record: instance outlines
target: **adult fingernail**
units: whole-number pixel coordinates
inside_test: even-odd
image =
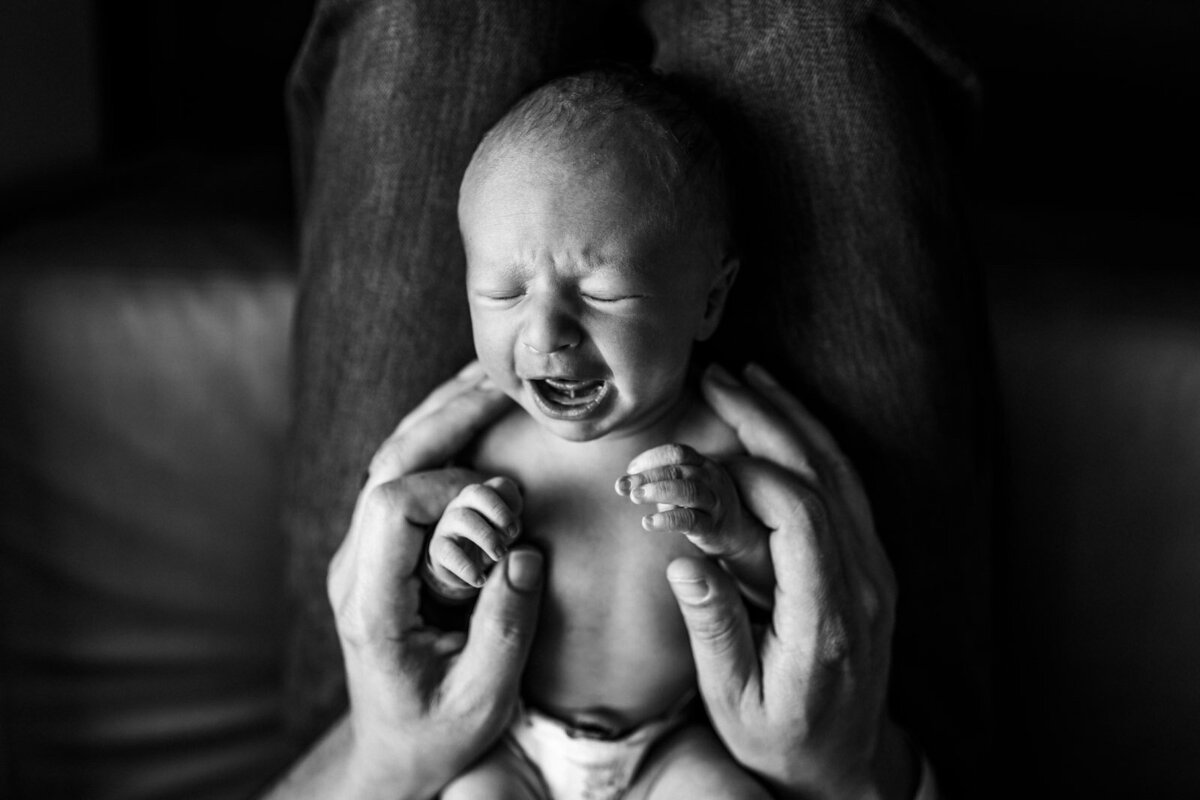
[[[678,578],[669,578],[670,585],[678,598],[682,601],[695,604],[701,602],[708,596],[709,588],[707,581],[703,578],[692,578],[688,579]]]
[[[528,592],[535,590],[540,586],[542,573],[543,559],[542,554],[534,550],[524,549],[511,552],[507,562],[507,576],[510,583],[517,591]]]
[[[716,363],[711,363],[706,370],[706,376],[713,382],[719,385],[727,387],[737,387],[739,383],[736,378],[720,365]]]
[[[752,379],[762,384],[777,387],[778,383],[772,375],[763,367],[756,362],[750,362],[746,367],[744,371],[747,378]]]
[[[616,492],[621,495],[627,495],[631,489],[632,483],[631,478],[627,475],[618,479],[615,486]]]

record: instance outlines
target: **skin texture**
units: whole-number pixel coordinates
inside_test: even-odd
[[[426,532],[462,488],[483,478],[463,469],[437,469],[510,404],[506,397],[491,385],[477,362],[471,364],[407,416],[378,450],[357,501],[351,528],[330,567],[328,588],[347,671],[351,707],[346,715],[271,793],[272,797],[385,798],[407,800],[433,797],[445,783],[491,746],[512,716],[517,698],[517,688],[535,628],[542,587],[542,556],[531,550],[511,552],[482,589],[466,636],[427,627],[418,614],[419,580],[417,572]]]
[[[691,246],[695,241],[648,223],[637,167],[618,157],[584,169],[566,154],[515,153],[487,174],[467,175],[460,211],[469,260],[468,289],[480,360],[430,396],[379,449],[357,503],[351,529],[330,566],[329,590],[347,669],[351,712],[279,789],[316,796],[430,797],[489,749],[512,716],[523,671],[525,694],[559,717],[595,713],[605,722],[627,725],[660,713],[696,680],[717,734],[732,757],[779,797],[907,797],[913,792],[913,758],[885,711],[896,581],[877,539],[862,483],[823,427],[761,369],[747,372],[745,385],[711,368],[702,383],[703,403],[685,387],[691,344],[714,331],[737,264]],[[482,587],[467,637],[423,627],[416,611],[422,538],[436,523],[446,544],[473,545],[479,572],[448,570],[472,592]],[[582,420],[563,420],[542,414],[529,379],[605,380],[610,387],[604,403]],[[774,575],[773,623],[756,639],[735,577],[706,555],[716,555],[743,583],[764,593]],[[733,515],[770,530],[769,553],[722,535]],[[476,470],[437,469],[481,432],[469,458]],[[536,623],[543,556],[550,565],[540,623]],[[518,536],[543,554],[513,548]],[[731,485],[745,508],[730,509]],[[524,669],[531,646],[539,655]]]
[[[707,558],[685,556],[666,568],[692,648],[701,695],[722,743],[778,797],[910,798],[914,790],[915,760],[885,710],[891,630],[895,604],[894,577],[873,533],[867,501],[852,469],[821,425],[784,389],[763,372],[750,370],[744,383],[710,367],[701,384],[706,402],[735,430],[748,455],[745,466],[730,473],[749,510],[769,526],[777,583],[773,622],[760,638],[753,635],[744,605],[731,579]],[[355,546],[346,546],[330,579],[331,588],[360,585],[357,601],[342,606],[337,618],[346,653],[352,701],[349,713],[271,792],[271,797],[385,797],[403,800],[429,798],[498,736],[511,708],[536,624],[541,560],[524,565],[528,589],[516,590],[511,553],[503,569],[494,569],[478,602],[466,642],[424,628],[418,636],[395,635],[415,628],[415,608],[408,598],[420,552],[420,536],[400,536],[373,514],[356,518]],[[385,481],[414,490],[410,478],[455,452],[510,405],[475,364],[438,390],[402,423],[377,456],[359,506]],[[381,562],[364,557],[389,542],[390,556]],[[446,489],[459,479],[442,473]],[[431,650],[437,641],[444,642],[441,656]]]
[[[686,384],[692,347],[715,330],[735,268],[700,230],[678,226],[660,211],[671,203],[619,140],[600,150],[515,143],[468,170],[459,207],[468,260],[467,285],[478,355],[489,375],[521,407],[481,436],[469,461],[479,471],[515,479],[525,496],[509,492],[502,478],[465,489],[429,543],[431,584],[451,598],[479,586],[516,531],[546,554],[550,565],[545,606],[523,688],[525,701],[562,719],[626,730],[665,715],[693,690],[695,678],[682,624],[662,573],[669,560],[697,552],[697,542],[739,566],[753,564],[760,589],[771,588],[770,564],[761,529],[744,524],[734,486],[714,457],[732,454],[732,431],[719,423]],[[603,382],[598,402],[577,418],[546,411],[537,382],[544,380]],[[720,749],[712,771],[729,773],[741,792],[748,781]],[[516,781],[516,769],[500,769],[501,751],[481,768],[492,774],[492,792],[505,775]],[[674,749],[682,765],[691,743],[699,748],[703,729],[688,729]],[[451,787],[450,797],[479,796],[462,788],[483,780],[477,771]],[[623,494],[611,489],[618,476],[625,476]]]
[[[735,429],[750,458],[729,468],[749,511],[767,525],[777,584],[772,622],[759,638],[753,636],[745,609],[730,578],[705,559],[682,558],[668,566],[668,575],[688,628],[702,695],[717,732],[738,761],[760,777],[776,797],[856,798],[911,797],[915,790],[914,755],[887,714],[886,697],[896,596],[895,576],[875,532],[869,503],[857,474],[825,428],[761,367],[749,366],[743,384],[718,367],[709,367],[702,383],[703,395],[716,414]]]
[[[652,211],[663,204],[635,159],[625,156],[617,140],[606,155],[576,153],[574,149],[514,145],[504,158],[491,157],[487,168],[472,165],[465,177],[458,211],[467,257],[467,288],[476,353],[499,387],[555,435],[574,441],[629,435],[668,417],[687,396],[683,390],[693,343],[707,339],[715,330],[738,264],[691,231],[682,233],[659,221]],[[547,377],[605,380],[612,386],[603,412],[582,422],[547,419],[535,402],[529,379]]]

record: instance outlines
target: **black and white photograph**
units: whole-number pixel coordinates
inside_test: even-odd
[[[1200,797],[1200,246],[1200,5],[1194,2],[869,0],[8,0],[0,9],[0,798],[94,800],[771,800]]]

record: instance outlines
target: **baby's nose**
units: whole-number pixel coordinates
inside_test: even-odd
[[[582,340],[582,331],[577,321],[565,304],[554,300],[544,300],[529,304],[527,316],[521,339],[523,346],[535,353],[547,354],[577,346]]]

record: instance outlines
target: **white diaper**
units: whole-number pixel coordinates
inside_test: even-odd
[[[682,709],[665,717],[651,721],[616,739],[600,738],[538,711],[522,707],[507,734],[506,741],[536,768],[551,800],[617,800],[625,794],[650,747],[684,723]]]

